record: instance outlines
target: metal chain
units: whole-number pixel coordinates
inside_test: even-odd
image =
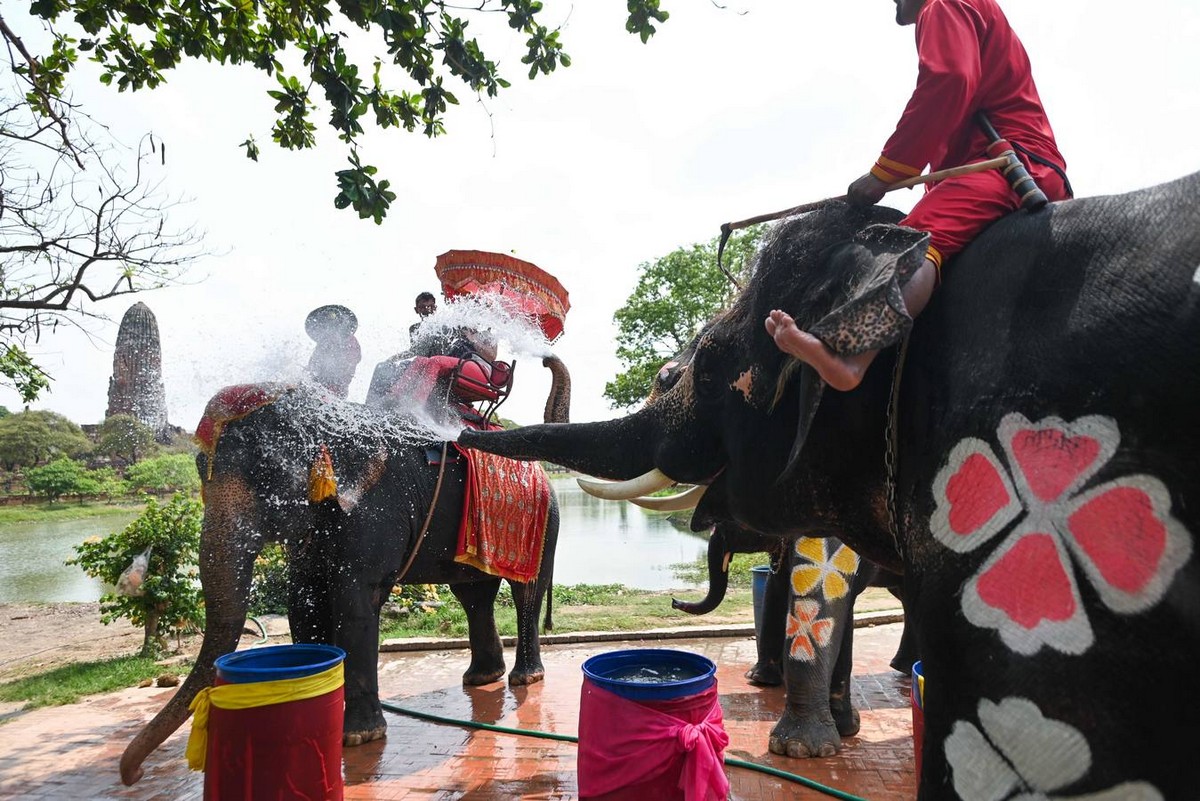
[[[900,546],[898,526],[898,509],[896,501],[896,489],[898,454],[898,407],[900,384],[910,336],[906,334],[900,343],[893,369],[891,390],[887,408],[887,422],[885,430],[885,485],[888,525],[889,531],[898,554],[903,553]]]

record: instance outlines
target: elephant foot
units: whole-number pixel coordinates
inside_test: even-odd
[[[758,686],[779,686],[783,681],[781,669],[778,662],[773,660],[764,660],[757,663],[743,675],[752,684]]]
[[[916,660],[906,653],[898,652],[893,658],[889,664],[894,670],[906,675],[911,674],[912,668]]]
[[[343,724],[343,745],[349,747],[357,746],[386,737],[387,724],[377,700],[362,695],[360,698],[347,698]]]
[[[781,719],[774,727],[769,737],[768,748],[771,753],[796,758],[830,757],[837,754],[841,746],[841,738],[832,718],[823,720],[798,716],[788,708]]]
[[[524,686],[534,684],[544,679],[544,668],[539,665],[536,669],[520,670],[516,668],[509,674],[508,682],[510,686]]]
[[[478,668],[473,665],[463,674],[463,684],[466,686],[479,686],[489,684],[498,681],[503,678],[505,671],[504,666],[502,663],[499,667],[485,668]]]
[[[860,712],[852,706],[847,698],[830,698],[830,710],[840,737],[848,737],[856,735],[860,729]]]
[[[360,731],[345,731],[343,734],[343,747],[352,747],[362,745],[366,743],[386,737],[386,725],[380,727],[368,730]]]

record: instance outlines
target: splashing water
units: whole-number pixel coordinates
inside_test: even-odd
[[[515,354],[524,355],[539,359],[552,355],[551,347],[533,318],[523,315],[514,315],[496,295],[471,295],[457,298],[444,304],[421,323],[420,336],[449,334],[460,328],[472,329],[490,334],[499,343],[506,344]]]

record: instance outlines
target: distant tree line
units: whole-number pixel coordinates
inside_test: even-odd
[[[90,437],[77,425],[64,416],[51,411],[27,411],[14,414],[0,406],[0,467],[7,473],[0,491],[3,495],[32,494],[54,501],[65,496],[99,496],[109,499],[142,492],[196,492],[200,487],[194,461],[195,447],[187,440],[165,444],[157,442],[153,431],[130,415],[114,415],[95,427]]]

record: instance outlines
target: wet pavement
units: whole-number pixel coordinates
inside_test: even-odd
[[[600,652],[638,647],[675,648],[703,654],[718,664],[718,687],[730,745],[725,756],[776,768],[870,801],[907,801],[916,795],[907,678],[887,666],[900,639],[901,623],[857,629],[853,698],[862,715],[862,731],[845,741],[837,757],[795,761],[767,753],[767,738],[783,707],[783,689],[753,687],[741,675],[755,660],[755,641],[747,636],[543,645],[546,681],[527,687],[510,688],[503,682],[468,689],[460,685],[468,654],[460,649],[381,654],[381,695],[398,706],[441,717],[488,722],[511,728],[576,735],[583,661]],[[175,734],[147,760],[145,778],[131,789],[121,786],[115,772],[121,752],[136,730],[159,709],[174,690],[134,689],[89,698],[78,704],[26,712],[0,725],[0,799],[136,799],[160,801],[202,798],[203,774],[188,772],[183,754],[188,725]],[[344,751],[345,799],[465,799],[469,801],[577,798],[576,747],[573,743],[446,725],[388,712],[388,738]],[[802,784],[740,767],[727,766],[732,798],[775,801],[832,797]],[[505,649],[510,666],[513,650]]]

